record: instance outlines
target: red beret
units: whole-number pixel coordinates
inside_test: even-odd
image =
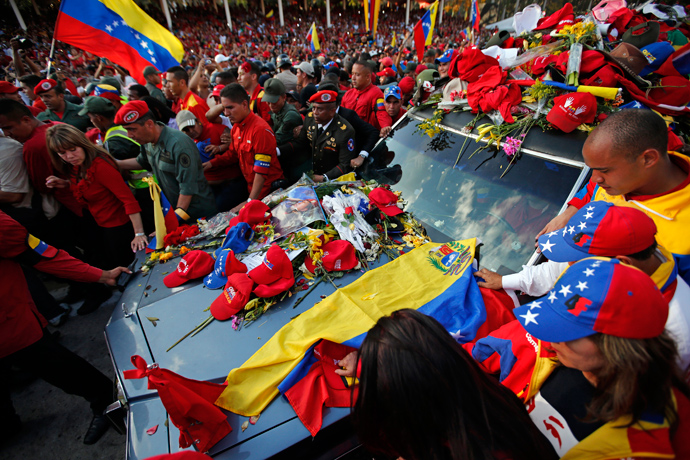
[[[401,81],[397,84],[401,89],[403,93],[404,94],[409,93],[413,91],[415,87],[415,81],[412,77],[408,76],[407,76],[400,80]]]
[[[336,102],[337,97],[337,93],[334,91],[326,90],[322,90],[314,94],[309,100],[309,102],[314,103],[327,103]]]
[[[125,125],[133,123],[148,113],[149,111],[148,105],[143,101],[131,101],[120,108],[116,115],[114,122],[118,125]]]
[[[39,95],[42,93],[49,91],[57,86],[57,82],[55,80],[51,79],[43,79],[38,83],[34,89],[34,94]]]

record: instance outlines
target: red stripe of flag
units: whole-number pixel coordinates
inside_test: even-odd
[[[414,41],[417,52],[418,58],[418,62],[422,63],[426,44],[425,46],[426,39],[423,28],[422,24],[422,20],[419,20],[417,24],[414,27]]]

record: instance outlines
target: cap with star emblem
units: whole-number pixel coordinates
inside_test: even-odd
[[[606,257],[627,256],[635,254],[648,248],[654,244],[655,240],[654,236],[657,230],[654,221],[641,211],[632,207],[618,206],[608,202],[596,201],[589,203],[576,212],[563,229],[539,236],[538,243],[543,255],[550,260],[557,262],[572,262],[591,256],[602,256]]]
[[[514,309],[514,314],[528,333],[541,340],[551,342],[566,342],[600,333],[623,338],[640,339],[656,337],[664,331],[669,309],[668,304],[656,285],[647,274],[634,267],[623,264],[618,259],[588,258],[574,264],[564,272],[548,295]]]

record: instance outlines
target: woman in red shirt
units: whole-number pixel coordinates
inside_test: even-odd
[[[90,262],[103,269],[109,269],[119,266],[126,266],[133,260],[133,252],[146,248],[147,240],[144,231],[138,202],[120,174],[113,158],[102,148],[90,142],[80,130],[68,124],[57,124],[46,131],[47,147],[54,167],[64,177],[69,177],[69,180],[50,175],[45,182],[48,187],[70,188],[78,202],[85,205],[95,224],[89,227],[85,236],[85,251]]]

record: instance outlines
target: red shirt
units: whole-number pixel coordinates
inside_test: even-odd
[[[42,244],[36,246],[37,239],[30,238],[26,229],[0,210],[0,279],[0,298],[4,299],[0,305],[0,358],[8,356],[36,342],[43,336],[42,329],[47,323],[37,310],[33,301],[20,265],[12,259],[28,251],[34,251],[43,256],[34,266],[41,271],[77,281],[88,282],[97,282],[103,271],[88,265],[70,256],[64,251]],[[29,246],[30,240],[36,248]]]
[[[32,106],[38,108],[42,112],[48,109],[47,108],[47,107],[40,97],[36,97],[36,98],[33,102]]]
[[[406,114],[407,110],[403,107],[401,107],[399,112],[397,116],[393,119],[392,120],[392,124],[394,124],[396,122]]]
[[[250,193],[254,180],[255,174],[264,175],[266,180],[258,198],[262,198],[269,194],[271,183],[284,177],[276,152],[276,140],[273,132],[265,121],[254,113],[250,113],[242,122],[234,124],[231,131],[232,141],[227,152],[212,159],[210,164],[214,167],[230,164],[239,161],[240,168],[247,182]]]
[[[91,165],[87,170],[85,178],[77,182],[76,178],[71,178],[71,189],[78,202],[85,204],[97,223],[100,227],[110,228],[124,225],[130,221],[128,215],[141,212],[140,206],[116,167],[100,157],[96,157]]]
[[[207,124],[208,122],[206,115],[209,109],[208,104],[199,96],[190,90],[184,99],[180,99],[180,110],[187,110],[193,113],[199,121],[203,124]]]
[[[236,161],[234,164],[227,164],[209,169],[203,173],[209,183],[213,182],[229,180],[238,177],[241,173],[239,166]],[[220,137],[226,128],[223,124],[207,123],[203,125],[203,129],[201,134],[196,142],[203,142],[210,141],[210,145],[221,145]]]
[[[59,175],[53,168],[46,144],[46,130],[59,123],[50,121],[46,121],[35,129],[28,140],[23,145],[23,155],[30,181],[35,189],[42,193],[52,193],[59,202],[76,214],[82,216],[82,206],[76,200],[72,194],[68,189],[51,189],[46,186],[46,179],[52,175]]]
[[[383,92],[376,86],[370,85],[362,91],[355,88],[350,89],[343,97],[341,105],[355,111],[361,119],[371,124],[379,130],[383,127],[387,127],[392,125],[392,119],[385,110]]]
[[[271,118],[270,116],[271,112],[268,103],[262,101],[263,93],[263,87],[257,85],[252,94],[250,100],[250,108],[254,113],[258,115],[271,126]]]

